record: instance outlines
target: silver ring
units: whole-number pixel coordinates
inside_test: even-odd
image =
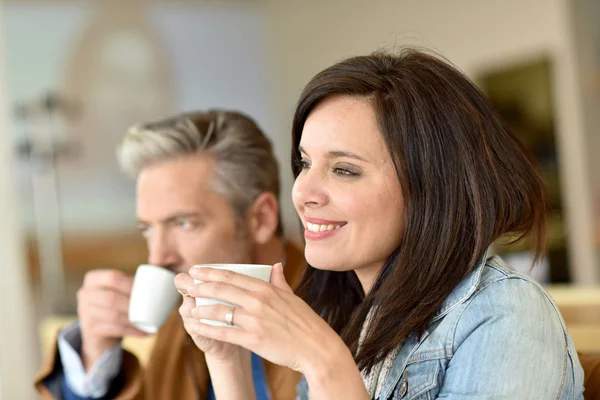
[[[235,308],[231,306],[231,310],[225,315],[225,320],[227,324],[227,325],[232,326],[234,325],[233,322]]]

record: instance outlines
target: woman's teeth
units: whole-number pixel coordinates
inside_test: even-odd
[[[334,230],[340,228],[340,225],[326,225],[314,224],[307,222],[307,229],[312,232],[321,232]]]

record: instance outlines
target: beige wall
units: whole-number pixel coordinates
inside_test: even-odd
[[[7,134],[7,120],[10,116],[7,104],[4,77],[3,63],[0,63],[0,210],[2,216],[0,226],[0,254],[2,258],[0,264],[0,313],[1,317],[0,334],[0,400],[24,399],[35,399],[32,384],[37,361],[35,354],[37,354],[36,334],[32,325],[31,295],[25,274],[26,270],[24,261],[23,250],[19,228],[17,206],[11,174],[11,161],[12,145],[9,140],[11,136]],[[0,25],[0,61],[2,57],[2,29]],[[2,22],[0,6],[0,24]]]
[[[347,56],[368,53],[380,47],[409,44],[436,49],[470,75],[475,75],[483,68],[517,62],[543,54],[549,54],[554,62],[554,87],[562,168],[562,186],[565,190],[564,204],[568,207],[567,218],[570,251],[575,281],[582,283],[598,281],[598,262],[594,251],[590,181],[587,165],[580,99],[569,19],[568,0],[458,0],[450,1],[428,0],[380,0],[371,2],[347,0],[308,0],[300,1],[274,0],[268,2],[267,10],[271,27],[276,69],[278,117],[281,132],[289,132],[294,105],[303,86],[319,70]],[[289,176],[283,183],[283,193],[290,193],[292,181]],[[294,221],[293,209],[284,209],[286,221]],[[289,149],[291,140],[288,135],[285,147]],[[285,154],[284,166],[290,156]]]
[[[581,90],[584,100],[585,125],[588,136],[588,148],[591,173],[596,193],[600,196],[600,158],[598,154],[600,150],[600,106],[600,26],[597,22],[600,18],[600,3],[596,0],[574,0],[572,4],[573,14],[579,23],[574,27],[576,51],[578,55]]]

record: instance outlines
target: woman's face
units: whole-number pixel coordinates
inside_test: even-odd
[[[304,225],[306,242],[305,253],[307,261],[317,269],[341,271],[355,270],[364,290],[368,292],[388,257],[399,245],[403,235],[404,219],[404,205],[401,188],[390,156],[378,127],[375,115],[368,100],[352,97],[333,97],[323,101],[311,112],[304,126],[299,147],[302,160],[302,170],[295,182],[292,193],[294,205]]]

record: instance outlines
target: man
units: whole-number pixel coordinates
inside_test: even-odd
[[[135,126],[129,130],[118,151],[119,162],[123,170],[137,177],[137,214],[140,231],[146,239],[149,251],[148,262],[178,272],[187,272],[192,265],[200,263],[246,263],[271,264],[284,260],[286,278],[293,287],[299,280],[305,263],[299,250],[283,243],[278,201],[279,185],[277,164],[269,141],[251,119],[236,112],[210,111],[190,113],[156,122]],[[143,371],[133,355],[121,349],[120,342],[125,335],[144,335],[128,323],[127,312],[133,279],[115,270],[88,271],[78,295],[78,322],[60,331],[55,355],[37,377],[36,386],[43,398],[189,399],[209,399],[213,396],[205,357],[185,331],[180,317],[176,309],[160,330],[147,367]],[[299,373],[269,363],[253,355],[252,365],[257,399],[294,399]]]

